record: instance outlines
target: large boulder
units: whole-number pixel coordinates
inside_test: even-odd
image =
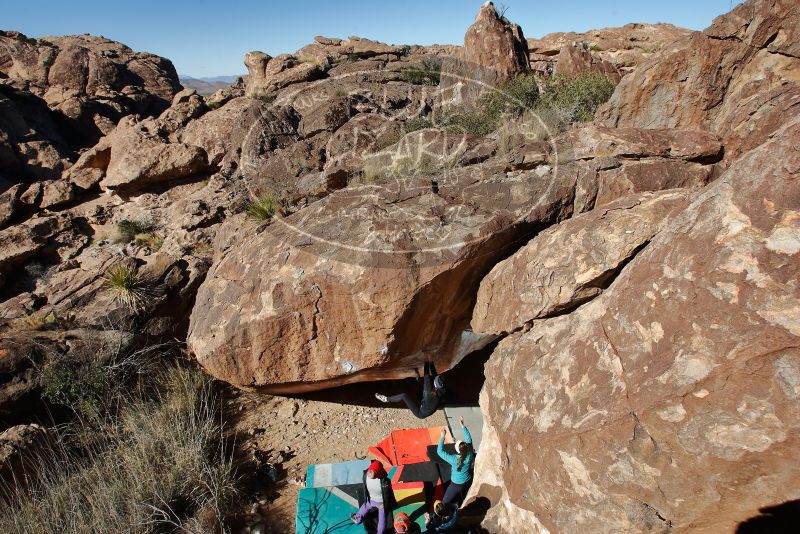
[[[665,192],[634,195],[573,218],[543,232],[509,258],[497,264],[481,283],[473,313],[471,325],[474,331],[482,333],[505,334],[520,329],[535,320],[567,313],[599,295],[611,284],[622,269],[650,242],[660,229],[687,205],[689,198],[688,190],[671,190]],[[602,235],[603,239],[598,242],[597,235]]]
[[[414,52],[423,47],[414,47],[391,45],[355,36],[344,39],[316,36],[313,43],[303,47],[297,51],[296,55],[302,59],[314,61],[320,64],[342,62],[357,62],[361,60],[375,58],[393,61]],[[434,53],[452,53],[453,47],[435,45],[431,47],[424,47]]]
[[[759,508],[795,499],[800,481],[795,466],[800,459],[800,413],[796,408],[800,392],[800,284],[800,187],[800,122],[796,119],[760,147],[743,156],[649,241],[623,269],[604,293],[568,314],[537,321],[542,306],[523,294],[501,303],[513,308],[517,298],[527,303],[503,330],[531,319],[533,324],[502,340],[488,361],[481,405],[486,424],[473,489],[496,503],[484,524],[493,531],[511,532],[524,520],[532,532],[733,532],[737,524],[758,513]],[[511,280],[521,280],[523,289],[537,280],[571,279],[571,269],[586,270],[558,260],[561,243],[545,248],[536,264],[522,262],[533,279],[499,268]],[[603,271],[607,256],[602,251],[582,257]],[[597,239],[606,238],[602,224]]]
[[[102,188],[124,192],[135,191],[144,187],[198,174],[208,169],[207,155],[202,148],[184,143],[167,143],[150,137],[130,136],[130,142],[121,142],[112,147],[111,159],[106,176],[100,183]]]
[[[127,117],[120,121],[116,128],[89,150],[85,151],[74,165],[69,169],[65,179],[83,189],[91,189],[98,185],[103,189],[129,193],[143,188],[192,176],[209,171],[211,167],[205,148],[179,141],[186,125],[206,111],[203,101],[194,90],[185,90],[175,95],[171,106],[158,117],[140,120],[136,117]]]
[[[18,32],[0,32],[0,72],[5,82],[43,98],[51,109],[56,110],[72,120],[74,134],[84,136],[86,145],[95,142],[100,135],[108,133],[122,116],[132,113],[156,115],[168,107],[172,98],[180,89],[177,73],[169,60],[147,53],[135,52],[126,46],[102,37],[87,35],[31,39]]]
[[[571,44],[573,45],[564,46],[556,57],[553,73],[568,76],[573,76],[589,72],[599,73],[616,83],[620,80],[621,75],[613,64],[591,53],[589,49],[582,44]]]
[[[554,176],[535,171],[507,174],[475,167],[371,184],[337,191],[297,213],[262,228],[246,228],[221,251],[199,291],[191,319],[188,342],[197,359],[211,374],[234,385],[272,391],[304,391],[371,379],[409,376],[420,362],[433,358],[441,369],[451,367],[466,354],[491,340],[492,336],[476,336],[468,330],[473,296],[482,275],[517,241],[541,226],[563,218],[571,212],[574,176]]]
[[[796,74],[800,68],[797,45],[800,40],[800,7],[794,0],[748,0],[729,13],[719,17],[702,33],[693,33],[639,67],[633,74],[624,78],[609,102],[598,111],[597,120],[608,126],[623,127],[702,129],[720,134],[725,148],[725,163],[728,164],[741,154],[761,144],[800,108],[800,83]]]
[[[79,145],[66,127],[63,116],[50,110],[42,99],[30,93],[12,88],[5,85],[0,85],[0,175],[13,177],[15,181],[29,183],[36,180],[51,180],[57,178],[70,164],[76,149]]]
[[[467,104],[474,104],[478,97],[492,88],[530,70],[527,43],[520,27],[512,23],[498,13],[493,3],[489,1],[482,5],[473,24],[468,29],[464,38],[464,46],[455,58],[444,61],[442,65],[440,86],[443,102],[448,105]]]
[[[315,62],[307,61],[302,61],[295,56],[287,54],[278,55],[274,58],[260,51],[247,52],[244,58],[244,62],[249,74],[247,78],[245,94],[252,97],[264,97],[287,86],[316,79],[324,75],[321,65]]]

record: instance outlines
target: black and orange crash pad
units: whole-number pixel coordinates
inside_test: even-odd
[[[429,428],[396,430],[376,445],[368,448],[368,453],[388,466],[405,465],[429,461],[427,450],[431,444],[438,444],[439,439],[440,427],[436,428]],[[444,443],[452,443],[452,439],[448,434]]]

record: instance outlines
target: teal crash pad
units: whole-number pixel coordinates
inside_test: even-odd
[[[299,491],[297,504],[296,527],[296,534],[327,534],[331,533],[344,534],[364,534],[364,526],[352,524],[350,515],[358,511],[358,500],[352,493],[355,486],[360,486],[356,484],[340,488],[336,487],[318,488],[306,488]]]

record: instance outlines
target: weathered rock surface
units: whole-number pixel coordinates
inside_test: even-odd
[[[26,92],[15,90],[8,86],[0,85],[0,175],[16,183],[56,179],[70,164],[77,146],[67,133],[63,118],[50,110],[42,99]]]
[[[45,428],[37,424],[29,425],[17,425],[0,432],[0,480],[13,484],[12,480],[16,480],[18,484],[24,483],[25,478],[32,473],[25,473],[32,463],[38,450],[46,443],[48,434]]]
[[[624,75],[632,71],[645,60],[693,32],[668,24],[648,24],[633,23],[617,28],[607,28],[588,31],[584,33],[562,32],[548,34],[538,39],[528,38],[527,42],[530,53],[531,69],[543,75],[552,71],[562,72],[566,70],[561,63],[563,51],[576,48],[588,53],[592,64],[610,64],[615,70]]]
[[[621,269],[649,243],[662,227],[687,205],[690,194],[683,189],[628,197],[568,220],[541,233],[511,257],[497,264],[481,283],[473,313],[471,325],[476,333],[505,334],[521,328],[531,321],[567,313],[601,294],[612,282]],[[603,239],[598,242],[597,235],[602,235]]]
[[[313,60],[320,64],[338,62],[344,60],[351,62],[355,61],[375,58],[382,59],[396,60],[410,53],[414,53],[423,48],[433,53],[441,53],[445,54],[452,53],[456,47],[450,46],[418,47],[389,45],[379,42],[355,36],[346,39],[330,38],[317,36],[314,43],[305,46],[298,50],[296,55],[305,60]]]
[[[241,237],[218,259],[201,287],[191,319],[189,345],[202,365],[212,374],[239,386],[278,391],[301,391],[368,379],[407,376],[426,358],[433,358],[442,369],[451,366],[469,351],[491,340],[464,330],[469,322],[470,302],[463,295],[472,292],[481,276],[513,242],[540,224],[562,218],[570,212],[574,177],[541,177],[536,172],[490,175],[468,168],[447,176],[434,175],[438,182],[435,194],[429,179],[408,180],[341,190],[289,217]]]
[[[715,171],[714,164],[722,158],[722,146],[716,136],[702,131],[678,130],[657,130],[630,128],[610,128],[592,125],[587,125],[569,131],[555,140],[560,172],[575,172],[579,176],[575,200],[575,211],[580,212],[602,206],[619,198],[635,193],[676,188],[703,186],[712,178]]]
[[[72,135],[80,134],[85,136],[88,145],[102,134],[107,134],[122,116],[132,113],[156,115],[168,107],[173,95],[181,88],[173,64],[167,60],[149,53],[135,52],[122,44],[101,37],[86,35],[31,39],[18,32],[0,32],[0,71],[5,83],[43,98],[51,109],[56,110],[74,121]]]
[[[500,464],[480,463],[487,471],[474,486],[506,495],[514,506],[499,505],[489,516],[496,525],[532,517],[551,532],[567,532],[577,528],[599,532],[663,532],[667,531],[728,532],[762,506],[795,498],[796,471],[788,467],[797,462],[800,421],[796,406],[800,373],[800,338],[799,235],[800,122],[796,121],[763,146],[743,156],[637,254],[604,294],[565,316],[534,322],[529,331],[514,334],[502,341],[487,364],[487,383],[481,402]]]
[[[726,165],[748,150],[760,145],[790,117],[795,116],[800,105],[800,59],[796,44],[800,39],[800,8],[793,0],[749,0],[736,7],[732,12],[717,18],[712,25],[702,33],[693,33],[638,68],[633,75],[625,77],[608,103],[598,111],[598,120],[609,126],[624,127],[702,129],[720,134],[725,148]]]
[[[498,14],[492,2],[486,2],[480,9],[474,23],[467,31],[464,38],[464,46],[454,59],[442,62],[440,86],[443,102],[450,105],[459,104],[473,104],[481,94],[502,82],[507,81],[530,70],[527,45],[521,28]]]
[[[274,58],[260,51],[246,53],[244,61],[249,73],[247,80],[246,95],[253,97],[265,96],[289,85],[312,80],[322,76],[323,70],[319,64],[312,62],[304,62],[299,60],[294,56],[287,54],[281,55]]]
[[[564,46],[556,57],[553,73],[568,76],[574,76],[586,72],[593,72],[601,74],[616,83],[620,80],[621,74],[612,63],[592,54],[589,49],[579,44]]]
[[[114,130],[91,149],[85,152],[67,173],[67,180],[84,189],[90,189],[99,184],[104,189],[125,192],[135,191],[150,186],[196,175],[210,170],[208,155],[203,148],[195,145],[179,142],[177,138],[189,122],[207,111],[202,100],[193,90],[185,90],[174,96],[172,105],[158,117],[139,121],[134,117],[125,117]]]
[[[486,420],[473,491],[492,502],[484,526],[491,532],[651,532],[728,532],[762,506],[796,498],[800,417],[795,409],[800,381],[798,288],[800,127],[796,121],[797,7],[786,0],[748,1],[700,35],[657,24],[548,37],[526,51],[522,31],[485,5],[460,47],[400,47],[357,38],[319,38],[293,55],[248,54],[249,80],[205,99],[171,84],[167,66],[96,37],[49,43],[3,32],[10,49],[0,59],[0,212],[0,412],[19,411],[43,387],[41,369],[51,358],[104,362],[157,342],[184,338],[205,370],[239,387],[272,392],[299,392],[366,380],[407,377],[426,359],[448,370],[470,352],[496,340],[481,401]],[[553,140],[496,134],[487,138],[408,128],[442,103],[435,87],[411,84],[405,68],[457,54],[461,72],[445,65],[442,88],[454,95],[464,87],[447,86],[447,72],[479,78],[488,86],[532,70],[626,74],[600,124],[576,125]],[[133,310],[102,276],[119,263],[143,275],[144,302]],[[245,207],[260,192],[274,192],[278,206],[271,222],[248,221]],[[78,142],[68,135],[76,125],[87,129]],[[153,68],[127,83],[126,73]]]
[[[111,158],[106,177],[99,183],[103,188],[124,191],[131,191],[150,185],[194,175],[206,170],[208,166],[206,153],[202,148],[181,143],[167,143],[147,137],[136,137],[128,143],[123,142],[112,148]]]

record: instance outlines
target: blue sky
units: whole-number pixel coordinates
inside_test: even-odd
[[[237,74],[245,71],[240,58],[249,50],[262,50],[271,54],[289,53],[312,41],[314,35],[337,37],[357,35],[395,44],[462,43],[463,35],[482,2],[478,0],[408,0],[385,2],[367,2],[363,0],[292,0],[276,1],[140,0],[135,2],[124,0],[3,0],[0,29],[20,31],[32,37],[86,33],[99,34],[124,43],[136,50],[148,51],[172,59],[179,73],[196,77]],[[556,31],[584,31],[588,29],[622,25],[629,22],[666,22],[693,29],[703,29],[716,16],[728,11],[738,0],[672,0],[657,2],[638,0],[504,0],[507,17],[521,25],[526,36],[537,37]]]

